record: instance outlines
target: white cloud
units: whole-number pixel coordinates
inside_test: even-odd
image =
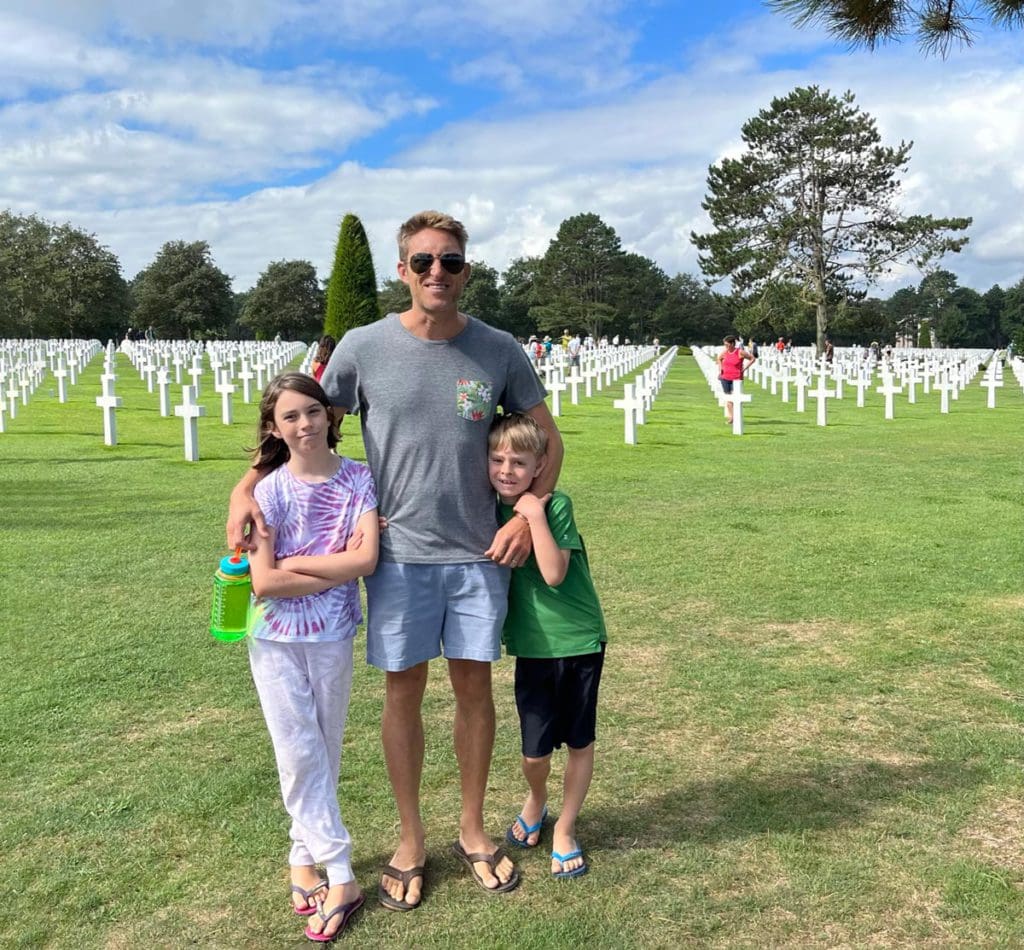
[[[349,209],[360,215],[372,242],[379,278],[393,275],[395,228],[422,207],[442,207],[462,217],[471,231],[471,256],[503,269],[515,257],[542,253],[565,217],[593,210],[617,230],[626,248],[648,255],[670,273],[698,269],[689,234],[708,226],[701,208],[708,165],[738,148],[741,123],[798,84],[855,91],[858,105],[877,117],[884,141],[915,140],[902,204],[910,212],[975,216],[969,249],[946,264],[979,289],[1021,278],[1021,227],[1006,223],[1010,209],[1024,205],[1024,177],[1016,157],[1024,151],[1024,65],[1013,41],[996,42],[944,62],[924,59],[911,47],[869,54],[807,56],[826,47],[820,34],[793,31],[778,17],[759,18],[688,47],[675,63],[643,64],[629,59],[629,31],[615,35],[616,3],[472,2],[438,35],[438,11],[410,1],[245,3],[81,4],[36,0],[48,21],[17,20],[26,48],[21,67],[0,62],[0,89],[33,89],[45,78],[46,46],[56,49],[46,100],[22,99],[0,109],[0,205],[82,225],[116,250],[131,277],[170,239],[208,240],[218,262],[244,290],[273,259],[308,258],[327,276],[340,217]],[[176,45],[216,36],[217,44],[261,47],[318,29],[350,46],[392,43],[378,70],[325,60],[320,49],[300,65],[271,72]],[[451,96],[400,71],[414,44],[460,83],[484,86],[500,105],[466,119]],[[382,168],[345,161],[307,186],[281,187],[282,175],[312,169],[370,136],[393,132],[393,142],[409,142]],[[137,40],[119,48],[107,39],[110,23]],[[252,193],[233,200],[223,197],[228,186],[244,189],[252,183]],[[169,41],[155,53],[145,37]]]

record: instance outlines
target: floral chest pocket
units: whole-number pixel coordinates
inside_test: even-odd
[[[457,379],[457,412],[463,418],[470,421],[480,421],[489,419],[492,411],[492,387],[491,383],[484,381],[464,379]]]

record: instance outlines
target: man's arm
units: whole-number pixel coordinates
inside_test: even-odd
[[[564,444],[556,424],[546,403],[542,402],[525,413],[533,419],[546,432],[548,439],[546,453],[546,463],[531,485],[530,492],[539,497],[550,494],[555,488],[564,457]]]
[[[564,443],[548,407],[544,401],[523,413],[535,420],[548,435],[548,443],[546,453],[546,463],[531,485],[530,492],[539,497],[548,495],[554,490],[564,457]],[[530,525],[524,517],[514,517],[498,530],[485,556],[504,566],[518,566],[525,562],[532,549]]]
[[[229,509],[226,527],[227,546],[251,552],[256,550],[259,538],[267,538],[269,534],[262,512],[255,500],[254,493],[255,485],[268,473],[261,473],[254,468],[249,468],[231,492],[229,500]]]

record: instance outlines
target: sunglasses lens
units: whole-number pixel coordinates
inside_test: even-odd
[[[413,255],[409,259],[409,267],[416,275],[421,275],[429,270],[433,262],[433,255],[425,253],[418,253]]]
[[[438,259],[445,271],[454,275],[461,273],[465,267],[465,259],[461,254],[453,253],[439,255]],[[433,255],[424,252],[411,255],[408,264],[413,273],[421,275],[429,271],[435,259]]]

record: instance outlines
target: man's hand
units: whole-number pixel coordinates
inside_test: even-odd
[[[503,566],[516,567],[523,564],[532,551],[532,540],[529,524],[522,518],[513,516],[506,524],[499,528],[488,550],[484,552],[486,557]]]
[[[237,490],[232,492],[230,499],[228,520],[226,526],[227,546],[232,549],[239,548],[245,551],[254,551],[258,545],[260,537],[267,538],[269,534],[262,512],[251,493]]]

